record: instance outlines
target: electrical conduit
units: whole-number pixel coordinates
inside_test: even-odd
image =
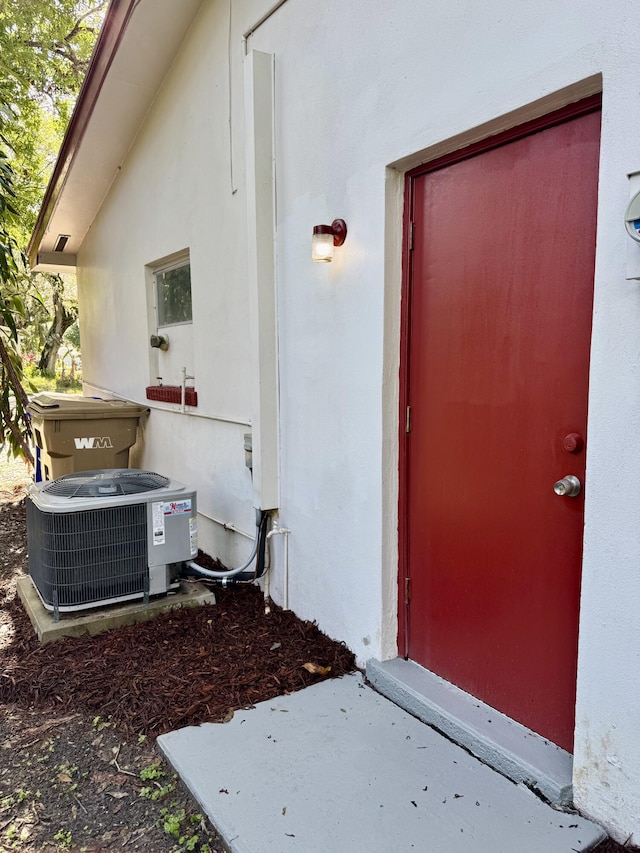
[[[224,571],[219,571],[207,569],[192,561],[187,562],[188,568],[200,575],[218,582],[225,587],[229,581],[233,583],[251,581],[262,576],[265,563],[264,559],[267,537],[266,530],[269,517],[267,512],[256,509],[256,534],[250,555],[246,561],[239,567]],[[258,554],[256,570],[248,570],[252,563]]]

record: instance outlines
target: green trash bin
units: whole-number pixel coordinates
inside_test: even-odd
[[[41,475],[43,480],[53,480],[65,474],[81,471],[129,467],[129,451],[136,441],[140,418],[150,410],[145,406],[121,400],[106,400],[76,395],[55,395],[43,393],[33,397],[27,407],[27,411],[31,418],[34,440],[40,452]]]

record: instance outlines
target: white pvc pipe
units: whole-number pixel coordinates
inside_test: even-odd
[[[283,584],[284,588],[283,593],[283,609],[288,610],[289,588],[289,550],[288,548],[289,536],[291,532],[290,529],[278,527],[274,527],[267,535],[267,542],[275,535],[284,535],[283,574]]]
[[[183,414],[186,410],[186,383],[188,379],[194,379],[194,376],[187,375],[187,371],[186,367],[182,367],[181,395],[181,411]]]

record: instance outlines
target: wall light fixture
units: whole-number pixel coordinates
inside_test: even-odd
[[[334,247],[343,245],[347,234],[347,227],[346,222],[342,219],[335,219],[331,225],[318,225],[313,227],[312,246],[312,260],[315,262],[329,262],[333,260],[334,252]]]

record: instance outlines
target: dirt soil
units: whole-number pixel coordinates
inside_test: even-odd
[[[24,490],[29,474],[20,463],[9,465],[0,458],[0,795],[0,853],[71,850],[158,853],[220,853],[227,850],[161,756],[154,742],[158,734],[181,726],[209,721],[225,724],[236,710],[354,669],[353,655],[341,644],[328,639],[316,627],[273,605],[267,615],[262,593],[254,585],[216,591],[217,605],[162,614],[157,619],[91,637],[69,638],[41,647],[15,592],[15,577],[27,571],[27,557]]]
[[[354,669],[353,657],[344,646],[323,636],[317,627],[273,606],[267,616],[262,596],[255,586],[216,591],[217,605],[163,615],[153,621],[86,638],[67,639],[41,647],[16,596],[15,578],[28,570],[24,495],[30,474],[21,463],[10,463],[0,454],[0,785],[0,852],[34,853],[77,850],[89,853],[222,853],[227,849],[159,753],[154,740],[158,734],[183,725],[212,721],[224,724],[236,710]],[[627,853],[639,849],[607,840],[592,853]],[[324,669],[310,673],[305,664]]]

